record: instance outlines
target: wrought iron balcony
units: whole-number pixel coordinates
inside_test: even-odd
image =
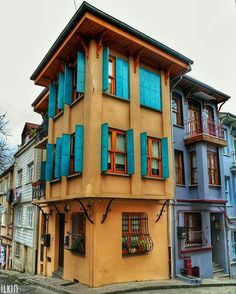
[[[44,181],[40,181],[32,183],[32,196],[33,200],[43,198],[46,196],[46,182]]]
[[[213,120],[208,118],[209,117],[200,117],[196,118],[188,119],[185,123],[185,143],[186,145],[202,141],[208,142],[223,147],[227,145],[227,143],[225,139],[224,138],[224,130],[221,124],[217,123]]]
[[[185,246],[188,247],[203,246],[207,244],[207,238],[205,236],[203,231],[197,231],[190,229],[189,229],[187,233],[187,236]]]

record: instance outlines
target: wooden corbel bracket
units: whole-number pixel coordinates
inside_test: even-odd
[[[140,58],[143,52],[143,49],[141,49],[141,50],[137,52],[137,53],[134,57],[134,73],[136,73],[138,65],[139,65]]]
[[[96,41],[96,57],[99,58],[100,51],[102,47],[105,34],[105,32],[102,32],[104,33],[100,34]]]
[[[87,61],[89,57],[89,45],[87,41],[83,38],[81,36],[77,35],[78,40],[80,41],[83,47],[85,54]]]
[[[165,69],[165,84],[166,86],[169,79],[171,71],[173,67],[173,64],[170,65],[170,66]]]
[[[57,58],[57,59],[59,63],[60,68],[63,72],[64,71],[66,63],[66,61],[65,60],[61,58]]]

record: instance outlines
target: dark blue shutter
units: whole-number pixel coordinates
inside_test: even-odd
[[[102,88],[103,92],[107,91],[108,89],[108,76],[109,60],[109,48],[107,47],[105,48],[103,48],[103,73]]]
[[[41,181],[45,181],[45,177],[46,165],[46,161],[42,161],[41,164],[41,178],[40,176]]]
[[[61,143],[62,139],[61,138],[57,138],[56,141],[56,146],[55,163],[55,178],[60,178],[61,174]]]
[[[56,85],[52,83],[51,82],[49,89],[49,94],[48,111],[48,115],[51,119],[52,118],[55,116],[56,112]]]
[[[148,174],[148,170],[147,153],[148,152],[147,145],[147,133],[145,132],[143,133],[141,133],[140,137],[141,153],[141,176],[145,176]]]
[[[70,140],[71,138],[69,134],[63,134],[61,144],[62,144],[61,151],[61,176],[68,176],[70,171]]]
[[[166,137],[161,140],[162,159],[162,172],[163,176],[162,176],[164,179],[169,177],[169,167],[168,150],[168,138]]]
[[[126,131],[127,152],[127,172],[129,175],[134,174],[134,134],[133,129]]]
[[[101,170],[102,172],[106,172],[108,169],[108,125],[107,123],[103,123],[101,127]]]
[[[72,101],[73,85],[73,69],[67,66],[65,68],[64,86],[64,103],[70,105]]]
[[[64,73],[59,73],[58,89],[58,109],[61,109],[61,111],[64,107]]]
[[[76,125],[75,130],[75,142],[74,159],[74,171],[77,172],[81,173],[83,170],[83,145],[84,127],[81,125]]]
[[[116,96],[118,96],[126,100],[130,99],[129,98],[129,67],[128,62],[116,57]]]
[[[85,56],[84,52],[78,51],[77,58],[77,76],[76,87],[76,91],[79,93],[84,93],[85,89]]]
[[[45,179],[47,181],[52,181],[53,177],[53,169],[54,153],[54,144],[47,144],[46,151],[46,162]]]

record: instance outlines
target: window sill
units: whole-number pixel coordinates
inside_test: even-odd
[[[198,184],[193,184],[188,186],[190,187],[188,188],[194,187],[198,187]]]
[[[223,155],[230,158],[230,155],[228,154],[223,153]]]
[[[181,253],[186,253],[200,251],[208,250],[212,250],[213,247],[211,246],[200,246],[202,247],[198,246],[200,247],[193,247],[182,250],[181,249]]]
[[[184,187],[185,189],[186,185],[184,184],[176,184],[177,187]]]
[[[119,99],[126,102],[130,102],[130,99],[122,98],[122,97],[111,94],[104,92],[103,91],[103,96],[111,97],[112,98]]]
[[[183,125],[179,125],[173,124],[173,126],[181,129],[184,129],[184,126]]]
[[[26,185],[32,185],[32,181],[28,182],[27,181]]]
[[[81,173],[74,173],[76,174],[72,174],[67,177],[69,179],[75,178],[80,176],[83,174]]]
[[[209,187],[217,188],[221,188],[221,185],[217,185],[209,184]]]
[[[61,181],[61,179],[59,178],[55,179],[54,179],[49,183],[56,183]]]
[[[142,176],[143,179],[158,180],[164,181],[166,179],[159,177],[146,176]]]
[[[116,176],[129,177],[132,175],[117,173],[105,172],[101,174],[103,175],[107,175]]]
[[[140,104],[141,107],[151,110],[153,110],[153,111],[162,113],[162,110],[160,109],[161,110],[153,108],[152,107]]]
[[[233,208],[233,205],[231,204],[226,205],[227,208]]]
[[[75,105],[81,100],[84,98],[84,94],[82,94],[77,98],[70,104],[70,108],[71,108]]]
[[[232,265],[236,265],[236,260],[234,259],[229,263]]]
[[[63,115],[64,111],[62,109],[60,112],[53,117],[53,121],[56,121],[59,117]]]

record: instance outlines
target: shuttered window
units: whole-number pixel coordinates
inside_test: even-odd
[[[161,91],[161,80],[160,75],[157,74],[141,67],[140,67],[139,71],[140,75],[140,105],[148,107],[157,110],[161,111],[162,110]]]
[[[104,172],[108,171],[108,172],[120,174],[130,174],[130,175],[134,173],[134,151],[133,134],[133,130],[123,131],[108,128],[108,124],[103,124],[101,132],[101,171]]]
[[[109,55],[109,50],[108,48],[104,48],[103,53],[103,91],[116,96],[125,100],[129,100],[129,63],[126,61],[113,55]]]
[[[176,185],[183,185],[185,184],[184,171],[184,167],[183,152],[178,150],[175,150],[175,173],[176,181]]]

